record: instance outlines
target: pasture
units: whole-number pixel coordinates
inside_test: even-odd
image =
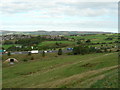
[[[57,44],[55,43],[61,44],[70,45],[68,46],[76,44],[74,43],[76,42],[69,41],[45,41],[41,43],[37,46],[52,46]]]
[[[118,86],[118,61],[117,55],[119,54],[117,52],[111,53],[98,53],[94,54],[78,55],[67,55],[65,54],[61,56],[59,56],[55,53],[50,53],[48,54],[44,57],[41,56],[41,54],[34,54],[30,56],[26,55],[13,55],[11,56],[3,55],[3,61],[10,57],[14,57],[19,60],[19,63],[17,63],[13,65],[12,66],[7,63],[5,64],[3,64],[3,88],[99,88],[117,88]],[[23,61],[23,59],[30,58],[33,57],[35,58],[32,60],[28,59],[27,63]]]
[[[82,39],[86,39],[84,40],[90,39],[93,43],[97,43],[100,42],[98,43],[107,42],[111,42],[112,41],[113,42],[117,40],[118,40],[118,34],[95,34],[93,35],[78,36],[65,36],[69,38],[74,38],[75,40]],[[114,39],[112,40],[104,40],[109,37],[112,37]]]

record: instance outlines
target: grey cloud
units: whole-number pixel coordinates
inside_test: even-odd
[[[117,4],[119,3],[115,2],[83,2],[79,1],[74,3],[64,2],[57,2],[56,4],[64,6],[76,7],[80,9],[85,8],[99,8],[97,9],[106,8],[113,9],[117,8]]]
[[[1,11],[4,13],[2,14],[7,13],[11,13],[15,14],[14,13],[34,11],[36,10],[37,11],[45,10],[46,12],[45,14],[52,16],[65,15],[71,16],[75,15],[92,16],[97,16],[104,15],[110,13],[111,13],[116,10],[117,6],[116,3],[110,2],[112,3],[108,2],[109,3],[105,2],[104,3],[100,2],[94,2],[84,3],[77,0],[76,2],[69,2],[69,1],[67,2],[58,0],[54,1],[56,0],[50,1],[51,0],[41,1],[37,1],[39,0],[35,1],[31,0],[29,3],[28,0],[22,1],[24,0],[17,2],[13,0],[13,2],[6,2],[6,3],[4,2],[1,6],[0,4]]]

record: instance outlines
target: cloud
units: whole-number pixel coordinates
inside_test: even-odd
[[[46,18],[47,14],[49,16],[55,16],[62,15],[60,16],[69,15],[77,15],[94,16],[98,16],[108,14],[110,11],[112,14],[113,10],[113,9],[117,8],[117,7],[116,3],[108,3],[98,2],[96,3],[92,2],[94,3],[89,2],[85,3],[86,2],[80,2],[80,0],[54,0],[50,1],[50,0],[43,1],[39,0],[40,1],[36,0],[33,1],[33,0],[28,1],[30,0],[26,0],[22,1],[24,0],[18,1],[16,3],[16,0],[10,0],[9,2],[5,0],[3,0],[0,5],[1,11],[4,14],[8,14],[25,13],[32,12],[34,11],[41,12],[42,15],[45,15]]]
[[[118,5],[117,7],[117,2],[83,2],[80,0],[38,0],[2,0],[0,4],[0,6],[1,12],[0,12],[2,19],[2,29],[17,29],[22,30],[20,29],[29,30],[38,29],[57,30],[70,30],[68,29],[75,30],[81,30],[87,28],[95,28],[93,29],[105,28],[109,30],[111,28],[117,28],[117,16],[118,10],[117,12]]]

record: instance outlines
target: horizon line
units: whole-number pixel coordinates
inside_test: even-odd
[[[36,30],[32,31],[34,30],[30,31],[32,30],[28,31],[24,31],[20,30],[22,31],[9,30],[0,30],[1,31],[9,31],[13,32],[11,31],[16,32],[35,32],[40,31],[53,32],[53,31],[56,32],[62,31],[71,32],[105,32],[118,33],[118,32],[105,31],[79,31],[77,30],[73,31],[61,30],[56,30],[58,31],[54,30]]]

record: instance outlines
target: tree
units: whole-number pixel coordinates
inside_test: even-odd
[[[111,48],[109,51],[110,52],[112,52]]]
[[[11,56],[11,52],[7,52],[9,53],[6,55]]]
[[[23,59],[24,63],[25,62],[29,61],[27,59]]]
[[[42,57],[45,57],[45,51],[42,52]]]
[[[86,46],[80,45],[73,48],[73,54],[75,55],[80,54],[84,55],[84,54],[89,52],[89,48]]]
[[[62,49],[59,49],[58,51],[58,55],[62,55]]]
[[[91,41],[89,38],[86,42],[86,43],[90,43]]]
[[[10,44],[14,44],[12,41],[8,40],[7,39],[4,43],[4,44],[9,45]]]
[[[107,48],[104,48],[104,52],[108,52]]]
[[[94,47],[90,47],[89,50],[89,52],[96,52],[96,48]]]
[[[78,45],[80,46],[75,46],[73,49],[73,54],[75,55],[80,54],[84,55],[85,54],[96,52],[96,51],[95,47],[89,47],[86,45]]]
[[[59,43],[56,42],[56,45],[59,46]]]
[[[73,48],[73,54],[75,55],[80,54],[79,46],[77,46]]]
[[[81,40],[79,40],[78,39],[77,44],[82,44]]]
[[[113,40],[113,38],[109,37],[104,40]]]

